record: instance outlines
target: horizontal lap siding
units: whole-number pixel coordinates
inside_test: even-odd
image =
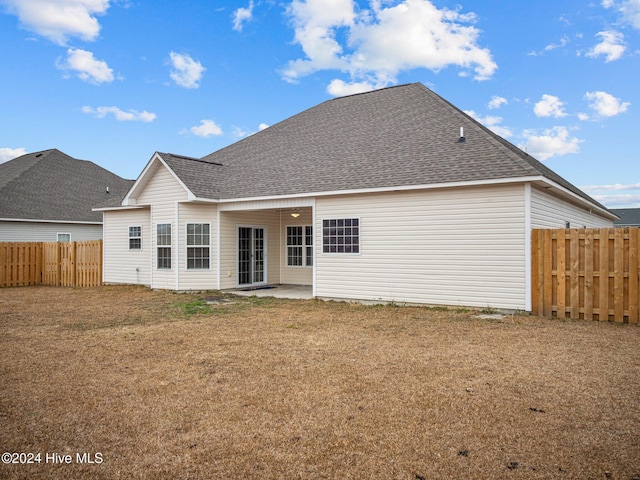
[[[103,238],[103,229],[101,224],[95,225],[88,225],[72,223],[18,222],[0,221],[0,242],[57,242],[57,233],[67,233],[71,234],[71,241],[78,241],[99,240]]]
[[[525,259],[524,186],[500,186],[322,198],[316,201],[316,245],[317,253],[316,294],[320,297],[340,298],[520,309],[525,309]],[[361,255],[322,254],[322,218],[360,218]]]
[[[146,205],[151,205],[151,246],[152,250],[151,273],[152,288],[177,289],[176,267],[177,263],[177,253],[181,245],[177,241],[176,202],[187,200],[187,192],[178,182],[175,178],[165,167],[160,166],[137,199],[137,204]],[[160,223],[172,223],[172,268],[168,270],[158,270],[156,259],[156,226]]]
[[[289,212],[283,212],[282,219],[282,226],[280,236],[282,240],[281,250],[282,266],[282,274],[281,283],[285,284],[306,285],[313,285],[313,271],[312,267],[299,266],[293,267],[287,265],[287,226],[303,226],[312,225],[311,208],[304,208],[300,210],[300,216],[296,218],[291,217]],[[304,241],[305,230],[303,227],[303,243]],[[303,246],[303,249],[307,248]]]
[[[246,211],[227,211],[221,212],[221,237],[220,241],[221,289],[235,288],[237,284],[237,229],[238,225],[249,226],[267,226],[267,281],[271,284],[280,284],[280,257],[279,253],[280,237],[279,227],[280,223],[280,214],[277,210],[273,210]]]
[[[613,226],[613,221],[590,212],[584,208],[576,206],[547,193],[538,188],[532,188],[531,199],[531,218],[532,228],[537,229],[543,229],[547,228],[558,229],[564,229],[568,220],[572,228],[607,228]]]
[[[217,221],[216,206],[209,204],[205,205],[195,204],[179,204],[179,248],[178,253],[179,267],[179,286],[180,290],[217,289],[217,274],[218,268],[216,256],[217,250],[216,244],[217,234]],[[187,258],[186,227],[187,223],[206,223],[210,224],[210,269],[187,269]]]
[[[151,234],[149,225],[149,209],[137,209],[133,210],[110,211],[104,212],[104,229],[105,233],[104,246],[103,279],[105,283],[113,283],[151,285]],[[130,250],[128,233],[130,226],[140,226],[142,249]]]

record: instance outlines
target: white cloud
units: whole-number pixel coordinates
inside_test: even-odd
[[[540,134],[534,130],[524,130],[523,135],[526,142],[517,146],[540,160],[546,160],[552,157],[575,153],[578,153],[580,144],[583,140],[570,136],[569,130],[565,127],[557,126],[546,130]]]
[[[234,12],[233,17],[233,29],[240,32],[243,28],[243,24],[248,21],[252,19],[252,13],[254,6],[253,0],[250,0],[249,6],[246,8],[239,8]]]
[[[562,117],[567,116],[563,109],[564,104],[558,97],[551,95],[543,94],[541,100],[534,105],[534,112],[536,116],[541,117],[553,117],[558,118]]]
[[[97,84],[114,81],[113,69],[109,68],[105,61],[95,59],[92,52],[84,50],[71,48],[67,50],[67,58],[63,61],[59,58],[55,65],[62,70],[66,70],[75,71],[79,78],[90,83]]]
[[[2,147],[0,150],[0,164],[26,154],[25,148],[14,148],[16,149],[6,147]]]
[[[216,136],[224,134],[221,127],[216,124],[214,120],[208,119],[204,119],[200,121],[200,125],[191,127],[190,129],[179,132],[182,134],[190,133],[197,136],[205,138],[212,136]]]
[[[494,95],[488,104],[488,108],[491,109],[497,109],[501,107],[502,105],[506,105],[508,104],[508,100],[506,98],[495,95]]]
[[[199,82],[202,78],[203,72],[207,69],[199,62],[194,60],[187,54],[179,54],[172,51],[170,54],[170,62],[172,69],[170,72],[170,77],[175,81],[177,85],[190,89],[199,87]]]
[[[596,192],[609,191],[634,190],[640,190],[640,183],[635,183],[633,184],[616,184],[594,185],[587,185],[580,188],[586,191]]]
[[[269,127],[269,125],[265,123],[260,123],[258,127],[259,132],[260,131],[264,130]]]
[[[504,138],[508,138],[513,136],[513,132],[511,128],[500,125],[503,119],[502,117],[488,115],[483,117],[472,110],[464,110],[464,114],[465,113],[473,118],[498,135]]]
[[[371,1],[371,9],[356,12],[356,6],[352,0],[294,0],[287,10],[295,29],[295,40],[303,49],[306,57],[289,62],[282,76],[290,82],[319,70],[337,70],[349,73],[353,83],[334,83],[329,87],[338,92],[359,88],[366,84],[378,87],[394,83],[399,72],[416,68],[424,68],[437,71],[452,65],[460,67],[463,74],[473,71],[476,80],[485,80],[491,77],[497,68],[489,50],[478,46],[480,31],[472,25],[476,19],[474,13],[462,14],[458,10],[438,9],[428,0],[405,0],[387,8],[382,6],[384,2]]]
[[[585,98],[590,101],[590,107],[598,113],[598,115],[605,117],[611,117],[626,112],[631,102],[621,102],[621,100],[606,92],[602,91],[596,91],[594,92],[588,92],[585,94]]]
[[[624,41],[624,35],[621,33],[613,30],[600,32],[596,35],[602,39],[602,41],[591,49],[586,54],[587,57],[595,58],[601,55],[605,56],[605,62],[610,62],[621,58],[626,48]]]
[[[603,0],[601,5],[605,8],[615,7],[621,15],[623,21],[636,29],[640,30],[640,0],[626,0],[622,1],[608,0]]]
[[[105,14],[109,6],[110,0],[1,0],[8,7],[8,12],[18,17],[23,28],[45,37],[58,44],[65,45],[69,37],[76,37],[86,41],[96,40],[101,28],[95,15]]]
[[[104,118],[111,113],[117,121],[132,121],[151,122],[156,119],[156,114],[145,111],[141,112],[132,109],[128,111],[124,111],[115,106],[105,107],[104,106],[95,108],[89,106],[82,107],[82,113],[90,114],[98,118]]]
[[[332,95],[337,97],[362,93],[374,90],[377,87],[368,82],[358,82],[346,83],[339,79],[335,79],[330,82],[327,88],[327,92]]]
[[[632,184],[622,184],[588,185],[579,188],[584,191],[603,204],[609,207],[640,207],[640,183],[634,183]]]

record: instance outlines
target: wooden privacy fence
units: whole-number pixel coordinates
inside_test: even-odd
[[[70,242],[51,242],[0,243],[0,287],[39,285],[82,287],[98,286],[102,284],[102,240],[94,241]]]
[[[640,270],[638,256],[640,228],[606,228],[595,229],[532,230],[532,314],[565,318],[621,322],[639,324]]]

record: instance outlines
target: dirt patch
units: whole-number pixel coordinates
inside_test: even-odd
[[[191,478],[592,478],[640,479],[640,327],[607,323],[562,321],[512,315],[490,320],[477,318],[478,313],[453,310],[239,297],[228,303],[207,304],[206,296],[220,297],[219,292],[191,295],[128,287],[77,289],[34,287],[0,290],[0,449],[4,452],[40,453],[40,463],[0,465],[0,478],[150,479]]]

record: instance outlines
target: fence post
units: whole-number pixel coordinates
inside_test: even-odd
[[[640,291],[639,281],[640,273],[640,268],[638,256],[640,233],[640,228],[629,229],[629,307],[629,323],[640,323],[639,311]]]

